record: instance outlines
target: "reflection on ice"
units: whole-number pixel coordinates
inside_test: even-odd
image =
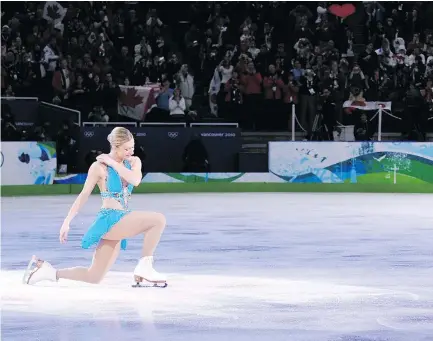
[[[133,197],[132,204],[137,207],[166,212],[169,224],[157,255],[158,270],[169,275],[168,288],[132,288],[132,271],[141,247],[141,239],[131,240],[129,249],[122,253],[114,268],[99,286],[67,281],[27,286],[21,284],[22,272],[31,254],[35,253],[57,266],[84,265],[90,263],[91,253],[78,248],[81,236],[96,212],[99,202],[93,197],[73,228],[69,244],[63,247],[56,244],[59,222],[73,198],[69,197],[30,199],[2,199],[2,340],[26,341],[35,339],[59,341],[142,340],[144,334],[147,340],[229,340],[352,341],[357,340],[428,341],[433,333],[433,292],[432,259],[431,196],[324,194],[257,194],[200,195],[149,195]],[[28,226],[28,217],[32,217],[32,226]]]
[[[398,321],[403,309],[425,313],[412,323],[414,329],[418,327],[433,332],[433,324],[426,323],[433,319],[431,307],[420,302],[417,294],[402,291],[358,286],[339,285],[328,282],[299,281],[277,278],[272,279],[250,277],[170,274],[170,285],[167,289],[149,288],[130,288],[130,273],[110,273],[101,286],[65,281],[57,283],[42,283],[33,287],[18,284],[21,273],[14,271],[3,271],[3,311],[8,311],[63,316],[69,319],[138,321],[152,325],[156,319],[159,323],[169,323],[182,324],[186,321],[193,325],[198,321],[211,324],[213,328],[228,326],[241,329],[270,330],[285,330],[292,329],[307,330],[322,329],[336,332],[367,331],[383,326],[399,329],[398,325],[405,324],[410,328],[411,322]]]

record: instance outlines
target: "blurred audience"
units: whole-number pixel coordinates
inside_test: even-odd
[[[142,87],[152,96],[146,105],[144,120],[198,119],[211,118],[240,123],[242,128],[260,130],[290,130],[291,105],[295,104],[299,124],[311,137],[314,133],[317,114],[322,114],[322,97],[331,98],[335,125],[356,124],[356,139],[373,137],[372,124],[366,125],[372,115],[349,117],[342,104],[356,92],[368,101],[392,101],[393,115],[402,119],[399,129],[408,138],[415,130],[419,136],[425,135],[426,123],[433,115],[433,4],[429,2],[370,2],[354,3],[354,14],[342,19],[326,2],[197,2],[171,3],[169,12],[164,3],[142,2],[61,2],[47,7],[45,2],[9,2],[2,5],[2,46],[1,81],[2,97],[34,96],[51,103],[81,111],[83,121],[127,121],[132,119],[118,113],[118,99],[126,87]],[[2,114],[2,139],[12,138],[16,129],[11,113]]]

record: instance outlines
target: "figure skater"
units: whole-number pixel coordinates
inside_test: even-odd
[[[126,239],[144,233],[145,237],[142,250],[142,257],[139,261],[134,271],[135,286],[139,286],[144,281],[150,282],[154,286],[166,286],[166,277],[153,269],[153,255],[166,225],[166,220],[163,214],[151,212],[128,211],[128,205],[133,186],[138,186],[142,180],[141,161],[138,157],[132,156],[134,152],[134,140],[130,131],[122,127],[115,127],[107,138],[111,146],[111,153],[99,155],[89,169],[87,179],[81,192],[73,204],[60,230],[59,239],[61,243],[66,243],[71,221],[88,199],[97,183],[102,199],[102,206],[95,220],[82,239],[81,247],[86,249],[97,245],[90,268],[78,267],[57,270],[48,262],[33,257],[28,266],[23,279],[23,283],[32,284],[45,280],[54,281],[66,279],[91,283],[99,283],[116,260],[120,249],[126,249]]]

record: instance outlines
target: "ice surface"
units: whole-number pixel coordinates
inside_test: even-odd
[[[67,246],[58,244],[58,229],[75,197],[2,198],[2,270],[1,274],[2,298],[2,340],[25,341],[175,340],[208,340],[361,341],[422,341],[433,340],[433,241],[432,212],[433,195],[314,194],[282,194],[168,194],[134,195],[131,204],[133,208],[160,211],[167,215],[168,225],[156,255],[155,269],[169,274],[169,287],[131,289],[132,272],[141,249],[141,238],[131,239],[128,250],[122,252],[112,271],[100,285],[83,284],[63,280],[58,283],[42,283],[37,286],[25,286],[20,283],[25,266],[33,253],[57,267],[89,265],[93,251],[80,249],[80,238],[94,217],[100,203],[98,196],[93,196],[73,224]]]

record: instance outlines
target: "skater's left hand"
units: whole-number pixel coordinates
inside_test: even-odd
[[[59,235],[59,239],[61,243],[65,243],[67,240],[68,233],[70,228],[69,225],[69,223],[65,222],[64,222],[60,230]]]
[[[102,163],[108,166],[113,166],[118,163],[107,154],[102,154],[96,157],[96,159],[97,161]]]

